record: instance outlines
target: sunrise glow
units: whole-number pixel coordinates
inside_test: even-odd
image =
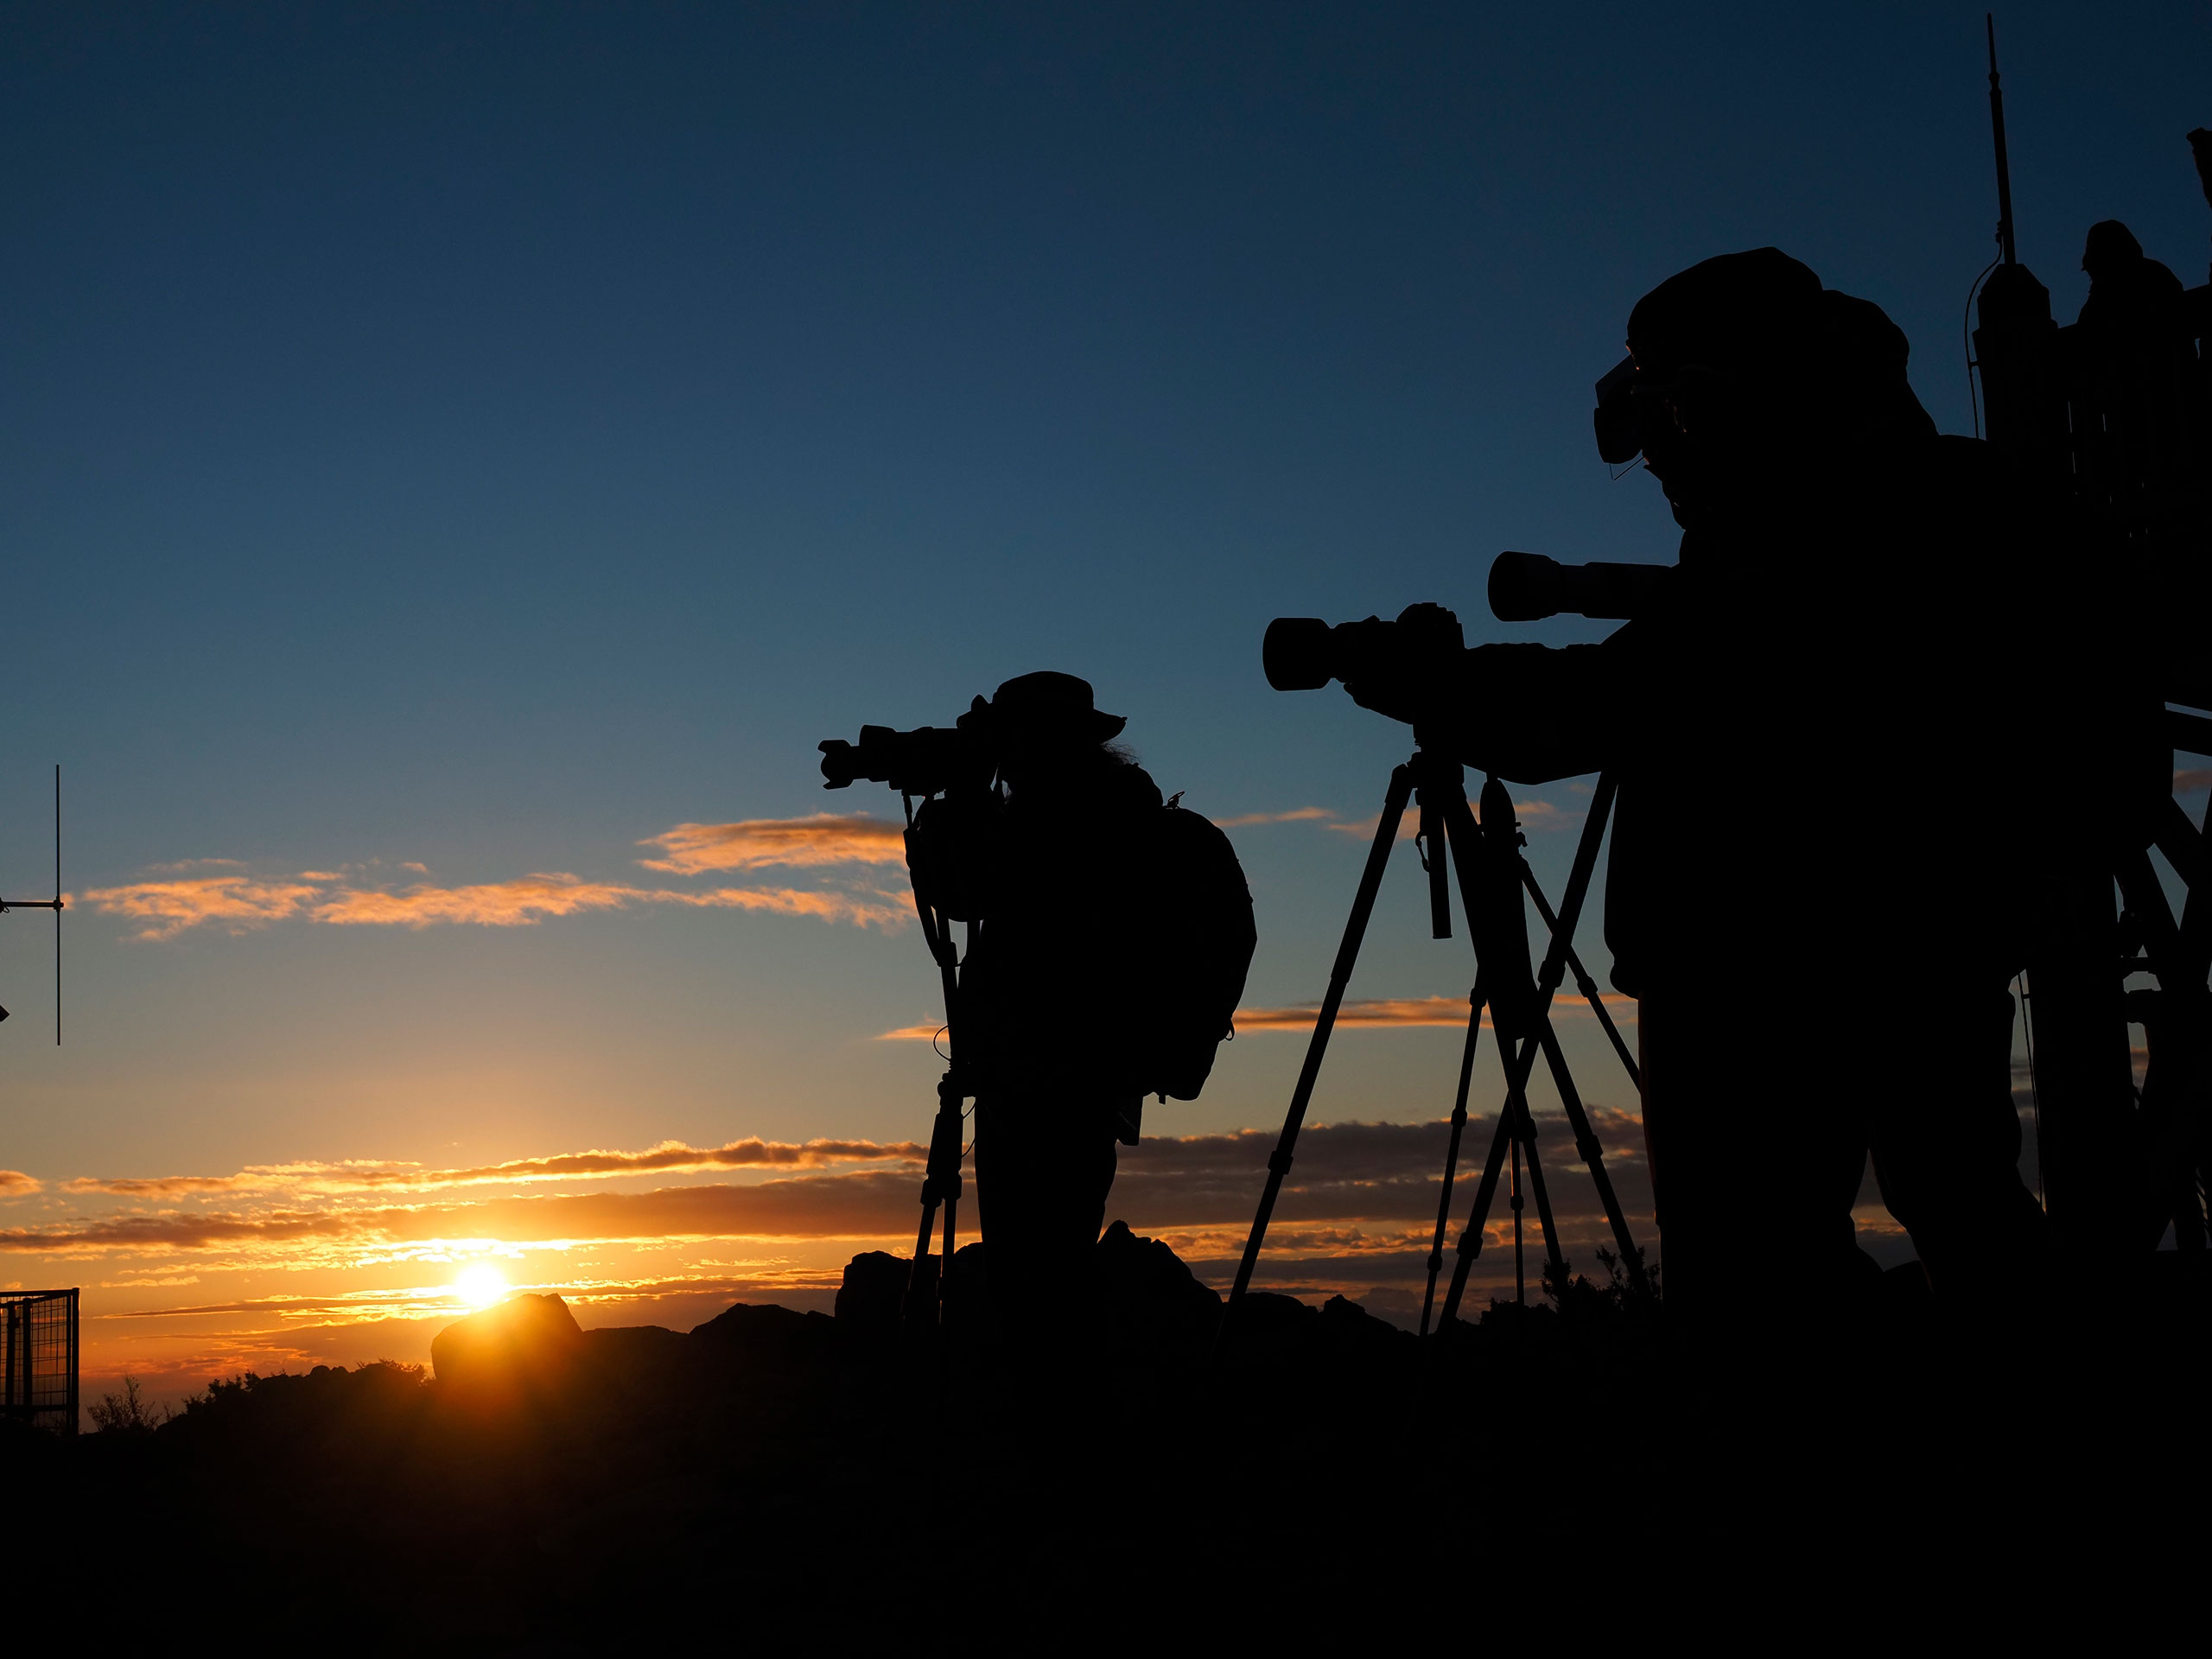
[[[465,1268],[456,1276],[453,1288],[459,1299],[474,1308],[487,1307],[502,1300],[508,1294],[509,1287],[500,1271],[487,1263],[477,1263]]]

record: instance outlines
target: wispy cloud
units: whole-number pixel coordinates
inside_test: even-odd
[[[2175,771],[2173,783],[2173,794],[2179,795],[2212,789],[2212,768],[2188,768]]]
[[[1470,1007],[1465,997],[1433,997],[1345,1000],[1340,1006],[1336,1025],[1340,1028],[1465,1027]],[[1237,1032],[1310,1031],[1318,1017],[1318,1005],[1304,1004],[1279,1007],[1249,1007],[1238,1009],[1234,1017]],[[902,1027],[879,1033],[876,1040],[933,1040],[944,1029],[941,1020]],[[1580,996],[1562,995],[1551,1004],[1552,1017],[1588,1017],[1588,1005]],[[1603,993],[1601,999],[1621,1023],[1634,1021],[1635,999],[1615,993]],[[1491,1023],[1486,1008],[1483,1024],[1488,1029]]]
[[[1224,830],[1273,823],[1332,820],[1337,816],[1327,809],[1313,806],[1307,806],[1279,812],[1258,812],[1212,820],[1217,827]]]
[[[772,867],[806,868],[851,864],[904,864],[903,828],[898,823],[862,814],[842,816],[824,813],[789,820],[751,820],[715,824],[684,823],[638,844],[661,849],[661,856],[639,861],[645,868],[682,874]]]
[[[1465,1027],[1470,1006],[1465,998],[1428,997],[1393,999],[1348,1000],[1340,1005],[1337,1024],[1344,1027],[1376,1028],[1438,1027]],[[1236,1028],[1241,1031],[1309,1031],[1318,1017],[1318,1006],[1300,1005],[1286,1007],[1239,1009],[1235,1016]],[[1553,1018],[1589,1016],[1588,1004],[1578,995],[1555,998],[1549,1009]],[[1621,1020],[1634,1020],[1635,999],[1614,993],[1603,993],[1600,1000]],[[1487,1007],[1482,1022],[1486,1029],[1491,1023]]]
[[[0,1198],[12,1198],[33,1195],[42,1191],[42,1183],[38,1179],[23,1173],[11,1170],[0,1170]]]
[[[0,1251],[57,1255],[194,1255],[272,1266],[325,1266],[516,1246],[540,1247],[586,1242],[656,1244],[715,1239],[885,1239],[910,1236],[918,1193],[910,1146],[819,1141],[789,1149],[787,1154],[839,1163],[838,1147],[900,1162],[897,1169],[808,1172],[747,1185],[718,1183],[631,1192],[603,1192],[364,1205],[339,1198],[225,1209],[179,1208],[61,1219],[0,1230]],[[1276,1214],[1286,1223],[1411,1225],[1434,1213],[1444,1124],[1349,1123],[1309,1127]],[[1272,1131],[1247,1130],[1206,1135],[1150,1138],[1122,1156],[1111,1211],[1138,1228],[1229,1229],[1246,1220],[1275,1138]],[[1593,1106],[1591,1116],[1630,1209],[1640,1212],[1648,1205],[1639,1122],[1634,1114]],[[1586,1181],[1557,1179],[1551,1192],[1557,1213],[1586,1221],[1599,1211]],[[1471,1118],[1460,1180],[1472,1180],[1491,1131],[1489,1119]],[[557,1158],[437,1174],[456,1179],[537,1179],[485,1173],[554,1165]],[[1573,1164],[1563,1131],[1540,1116],[1560,1168]],[[581,1159],[631,1160],[685,1148],[652,1153],[575,1154]]]
[[[162,940],[203,924],[222,925],[236,933],[300,915],[306,906],[323,897],[324,889],[306,881],[265,880],[242,874],[225,874],[141,882],[120,887],[90,890],[82,898],[101,911],[144,923],[137,938]]]
[[[87,891],[82,899],[99,910],[142,923],[136,938],[165,940],[197,927],[214,925],[237,934],[288,920],[335,925],[401,926],[419,929],[443,924],[512,927],[592,912],[654,906],[747,910],[890,929],[902,927],[912,915],[906,896],[890,891],[722,887],[698,892],[586,881],[568,873],[542,873],[499,882],[447,887],[424,881],[397,888],[354,885],[341,874],[313,871],[283,881],[228,874],[181,877]]]
[[[821,1139],[796,1144],[751,1138],[703,1149],[671,1140],[643,1151],[597,1150],[449,1169],[426,1168],[413,1163],[365,1160],[254,1166],[227,1176],[85,1177],[62,1183],[62,1192],[161,1198],[189,1198],[210,1193],[270,1191],[336,1193],[394,1190],[419,1191],[474,1185],[616,1178],[643,1174],[737,1168],[811,1169],[868,1161],[918,1162],[927,1150],[918,1143]],[[14,1195],[4,1172],[0,1172],[0,1195]],[[24,1192],[39,1190],[35,1181]]]
[[[1578,828],[1586,816],[1583,810],[1565,809],[1538,798],[1514,803],[1519,829],[1535,833]],[[1322,827],[1363,840],[1372,839],[1380,821],[1379,812],[1357,820],[1332,818]],[[1418,834],[1419,815],[1409,808],[1401,821],[1398,840],[1411,840]]]

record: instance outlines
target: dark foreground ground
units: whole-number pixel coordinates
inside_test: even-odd
[[[1166,1250],[1109,1234],[1075,1360],[1018,1363],[976,1332],[920,1344],[900,1336],[863,1257],[837,1318],[743,1305],[686,1335],[652,1327],[578,1332],[558,1306],[526,1298],[442,1336],[435,1376],[392,1364],[229,1381],[156,1430],[12,1439],[0,1453],[17,1606],[60,1608],[75,1644],[499,1652],[1218,1649],[1642,1643],[1661,1630],[1729,1646],[1881,1645],[1916,1634],[1980,1641],[2090,1617],[2107,1641],[2174,1617],[2200,1651],[2207,1546],[2207,1353],[2202,1286],[2178,1268],[2031,1332],[1967,1335],[1904,1300],[1804,1339],[1687,1344],[1653,1306],[1591,1288],[1542,1309],[1503,1309],[1424,1344],[1338,1301],[1320,1311],[1268,1297],[1219,1345],[1217,1303]]]

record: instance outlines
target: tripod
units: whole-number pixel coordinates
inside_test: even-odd
[[[902,1311],[902,1322],[910,1329],[934,1327],[944,1321],[956,1234],[957,1212],[962,1192],[963,1102],[970,1094],[954,1041],[961,961],[951,936],[951,918],[938,906],[924,877],[930,861],[916,858],[918,827],[911,793],[901,792],[906,817],[906,842],[917,911],[926,943],[939,971],[945,1012],[948,1066],[937,1085],[938,1101],[921,1196],[922,1213]],[[931,1247],[939,1204],[944,1214],[941,1255],[933,1273]],[[972,950],[975,924],[969,922],[967,940]]]
[[[1418,796],[1419,844],[1428,880],[1433,938],[1450,938],[1450,869],[1456,858],[1460,897],[1478,961],[1427,1276],[1421,1331],[1428,1334],[1484,1009],[1489,1007],[1506,1074],[1507,1091],[1470,1219],[1461,1236],[1442,1319],[1455,1319],[1470,1271],[1483,1245],[1501,1169],[1511,1159],[1517,1291],[1523,1300],[1520,1175],[1525,1163],[1551,1269],[1563,1277],[1565,1267],[1525,1095],[1535,1058],[1541,1052],[1628,1272],[1641,1289],[1644,1274],[1588,1118],[1548,1016],[1553,997],[1569,969],[1633,1079],[1637,1067],[1571,944],[1615,795],[1611,779],[1600,778],[1559,912],[1554,914],[1526,862],[1510,795],[1494,776],[1484,786],[1480,824],[1468,805],[1461,766],[1425,743],[1417,730],[1414,754],[1392,771],[1382,810],[1269,1171],[1224,1315],[1224,1330],[1232,1324],[1249,1285],[1295,1146],[1406,808]],[[1532,971],[1523,893],[1525,888],[1551,932],[1541,974]]]

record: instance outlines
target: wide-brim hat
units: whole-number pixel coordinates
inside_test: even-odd
[[[989,704],[995,721],[1004,728],[1031,735],[1055,735],[1100,744],[1118,736],[1127,724],[1126,717],[1103,713],[1094,709],[1094,690],[1090,682],[1075,676],[1052,671],[1041,671],[1011,678],[998,688]]]

